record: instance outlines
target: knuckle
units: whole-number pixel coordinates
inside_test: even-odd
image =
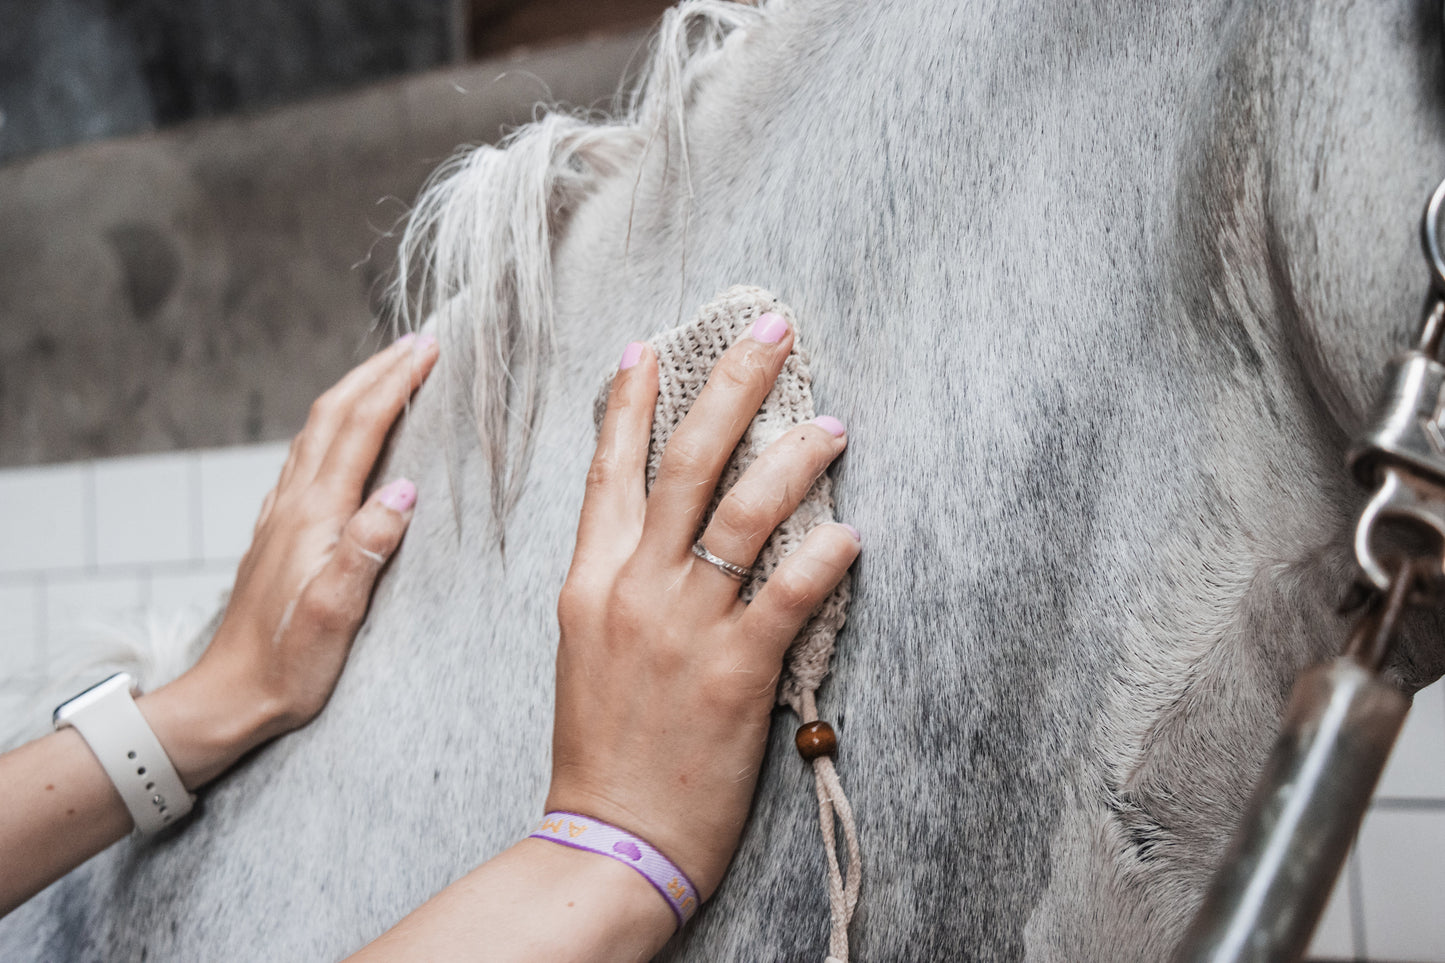
[[[656,618],[654,607],[643,593],[635,588],[624,583],[619,585],[614,591],[608,607],[609,622],[618,633],[635,634],[648,625]]]
[[[299,601],[297,614],[308,624],[322,632],[337,632],[349,629],[355,620],[352,607],[339,592],[318,582],[314,582],[303,593]]]
[[[820,586],[818,576],[811,565],[796,564],[780,567],[771,578],[769,583],[773,588],[781,604],[790,609],[795,609],[809,604],[818,594]]]
[[[744,541],[749,541],[772,530],[777,521],[778,498],[768,497],[750,488],[746,490],[733,489],[721,501],[714,515],[713,522],[723,536]]]
[[[599,451],[589,466],[586,478],[586,484],[590,487],[608,487],[620,474],[620,468],[617,457],[611,452]]]
[[[628,385],[622,384],[615,380],[609,394],[607,408],[612,412],[618,415],[622,415],[642,406],[642,399],[636,397],[635,392],[628,390]],[[648,408],[653,407],[649,399]]]
[[[709,381],[724,390],[752,393],[766,389],[772,382],[771,372],[761,354],[750,345],[745,345],[740,351],[727,353],[716,367]]]
[[[570,577],[564,584],[558,596],[557,611],[559,623],[564,630],[572,629],[584,623],[592,621],[600,607],[597,601],[597,594],[591,586]]]
[[[725,672],[718,670],[712,670],[707,673],[707,682],[699,687],[695,697],[705,718],[730,717],[736,712],[739,701],[735,681]]]
[[[687,641],[669,633],[655,639],[647,650],[647,660],[651,668],[651,673],[655,678],[663,680],[683,678],[688,675],[693,663],[693,649],[688,645]]]
[[[392,549],[395,536],[395,526],[392,521],[395,516],[389,517],[378,511],[365,511],[357,514],[346,527],[346,537],[358,548],[374,555],[385,555]]]
[[[310,407],[308,415],[308,424],[324,421],[330,418],[335,410],[338,402],[332,391],[328,390],[316,399]]]
[[[715,716],[736,717],[754,707],[760,698],[769,698],[776,687],[778,668],[759,660],[757,646],[722,647],[704,670],[701,694],[704,704]]]
[[[341,531],[341,526],[332,522],[337,513],[335,497],[321,481],[314,481],[295,499],[294,508],[298,522],[306,528],[317,528],[331,524],[336,524],[330,530],[333,536]]]
[[[716,457],[712,448],[689,434],[679,437],[675,435],[664,451],[664,458],[674,472],[685,475],[703,474],[707,472]]]

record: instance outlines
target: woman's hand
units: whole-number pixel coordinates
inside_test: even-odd
[[[836,586],[860,550],[856,531],[842,524],[820,526],[782,563],[750,605],[738,599],[739,583],[691,550],[727,459],[775,381],[792,346],[792,333],[780,317],[766,314],[724,355],[663,453],[653,490],[645,493],[644,474],[658,384],[655,359],[642,345],[633,345],[614,384],[589,477],[573,563],[559,602],[560,637],[552,781],[546,809],[580,812],[619,826],[648,840],[687,872],[705,899],[717,887],[737,845],[757,781],[784,653],[813,611]],[[816,478],[845,448],[844,426],[830,417],[796,427],[765,450],[721,501],[700,539],[713,555],[749,568],[776,526],[794,511]]]
[[[314,403],[304,429],[294,439],[278,483],[264,500],[252,543],[242,561],[223,621],[199,663],[177,680],[138,701],[188,788],[193,789],[220,773],[250,748],[312,720],[330,697],[367,608],[376,577],[400,541],[410,519],[417,490],[403,478],[380,488],[363,504],[363,489],[394,421],[439,357],[435,338],[406,336],[360,365]]]
[[[192,790],[219,774],[248,750],[313,718],[329,698],[364,614],[377,574],[405,532],[416,493],[410,481],[392,481],[362,505],[363,486],[400,411],[437,360],[436,342],[425,337],[403,339],[356,368],[315,404],[305,427],[294,441],[277,487],[266,497],[252,544],[244,558],[222,623],[199,663],[175,681],[135,700],[187,788]],[[132,816],[79,732],[66,728],[0,756],[0,782],[8,791],[0,822],[0,917],[131,830]]]

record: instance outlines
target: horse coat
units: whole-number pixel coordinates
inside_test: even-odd
[[[792,304],[805,325],[819,408],[850,426],[850,449],[834,472],[839,516],[865,533],[850,616],[819,705],[841,734],[838,767],[859,815],[867,877],[853,935],[857,960],[1160,960],[1178,939],[1243,807],[1297,671],[1337,650],[1346,626],[1334,607],[1351,577],[1347,534],[1358,500],[1342,461],[1387,356],[1412,335],[1423,285],[1414,225],[1445,154],[1439,10],[1429,3],[1199,1],[1191,4],[794,0],[753,9],[703,1],[664,24],[647,93],[608,124],[555,115],[521,132],[506,150],[468,155],[419,203],[414,243],[432,273],[418,280],[443,345],[441,366],[417,396],[383,471],[418,481],[420,505],[329,706],[314,724],[257,752],[204,793],[198,818],[165,839],[124,841],[0,923],[0,958],[20,960],[325,960],[360,947],[445,884],[523,835],[539,814],[548,774],[555,598],[567,566],[592,442],[591,395],[622,345],[674,324],[731,283],[761,284]],[[822,959],[828,916],[810,775],[776,725],[746,836],[722,889],[663,957],[702,961]],[[1441,675],[1434,625],[1414,625],[1390,672],[1408,690]]]

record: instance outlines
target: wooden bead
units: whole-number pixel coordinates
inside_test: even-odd
[[[835,732],[829,723],[822,721],[815,721],[799,727],[795,736],[795,744],[803,759],[812,760],[821,756],[833,756],[837,749],[837,740]]]

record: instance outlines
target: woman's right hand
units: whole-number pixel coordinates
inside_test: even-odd
[[[337,683],[382,567],[398,546],[411,518],[416,489],[409,480],[397,479],[363,499],[365,486],[397,417],[439,359],[436,338],[405,336],[352,370],[314,403],[306,424],[293,441],[279,479],[263,503],[251,545],[242,560],[224,617],[208,649],[188,672],[139,701],[188,789],[209,781],[256,745],[306,724],[320,712]]]
[[[749,605],[739,600],[739,582],[691,551],[729,456],[778,376],[793,343],[793,333],[778,315],[764,315],[720,360],[690,411],[668,442],[650,495],[644,481],[658,380],[655,356],[642,344],[630,346],[613,386],[588,479],[574,559],[558,604],[560,626],[552,779],[546,809],[579,812],[619,826],[649,841],[687,872],[705,899],[716,889],[738,843],[759,774],[784,653],[814,610],[837,585],[861,548],[856,531],[842,523],[820,526],[783,562]],[[713,555],[749,568],[776,526],[795,510],[814,481],[844,449],[847,436],[837,419],[820,418],[796,427],[766,449],[720,502],[700,540]]]

